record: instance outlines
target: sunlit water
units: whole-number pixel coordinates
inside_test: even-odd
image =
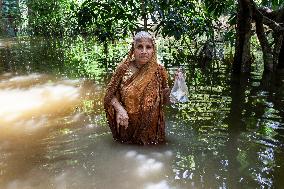
[[[7,58],[7,50],[1,50],[6,66],[1,70],[0,78],[0,189],[69,189],[86,188],[109,189],[113,188],[124,189],[168,189],[233,188],[280,188],[284,183],[284,153],[283,106],[284,102],[283,93],[283,83],[281,79],[275,88],[273,84],[263,84],[266,80],[257,73],[250,78],[231,80],[227,77],[225,67],[221,67],[205,73],[200,69],[190,67],[186,69],[187,81],[190,91],[190,102],[182,105],[165,108],[166,115],[167,137],[168,141],[166,145],[147,146],[123,145],[113,141],[110,131],[107,126],[103,109],[102,100],[106,84],[109,80],[109,73],[102,73],[100,80],[93,80],[80,77],[73,79],[66,77],[64,73],[37,72],[32,70],[42,70],[35,66],[20,70],[23,63],[14,63],[14,67],[7,69],[7,63],[13,64],[15,58]],[[168,71],[172,77],[175,66],[169,66]],[[43,52],[42,59],[46,56]]]

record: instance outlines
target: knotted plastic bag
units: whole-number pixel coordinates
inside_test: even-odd
[[[178,70],[174,84],[174,85],[171,91],[170,96],[170,101],[173,103],[184,103],[189,101],[188,96],[188,88],[185,82],[185,78],[183,74],[180,70]]]

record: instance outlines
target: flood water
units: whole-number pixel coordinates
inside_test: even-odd
[[[218,61],[207,69],[203,69],[185,60],[170,60],[160,54],[162,62],[166,67],[171,78],[178,65],[173,63],[178,62],[183,65],[187,78],[190,103],[165,107],[167,140],[166,145],[148,146],[124,145],[114,142],[106,122],[102,101],[105,89],[114,67],[101,64],[95,77],[90,78],[85,74],[75,75],[64,62],[65,56],[61,47],[55,46],[53,50],[41,43],[34,44],[30,41],[19,41],[15,39],[1,39],[0,49],[0,189],[73,189],[84,188],[109,189],[113,188],[124,189],[188,189],[231,188],[281,188],[284,183],[284,78],[262,75],[261,64],[255,65],[250,75],[235,76],[230,74],[228,65]]]

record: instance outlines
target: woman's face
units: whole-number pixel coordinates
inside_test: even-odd
[[[136,40],[134,44],[134,55],[136,63],[143,65],[147,63],[151,60],[154,50],[153,44],[151,40],[152,39],[142,38],[137,40]]]

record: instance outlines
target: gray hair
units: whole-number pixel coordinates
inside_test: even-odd
[[[143,31],[138,32],[136,35],[135,35],[133,39],[134,41],[138,40],[142,38],[146,38],[149,39],[154,40],[152,36],[149,32]]]

